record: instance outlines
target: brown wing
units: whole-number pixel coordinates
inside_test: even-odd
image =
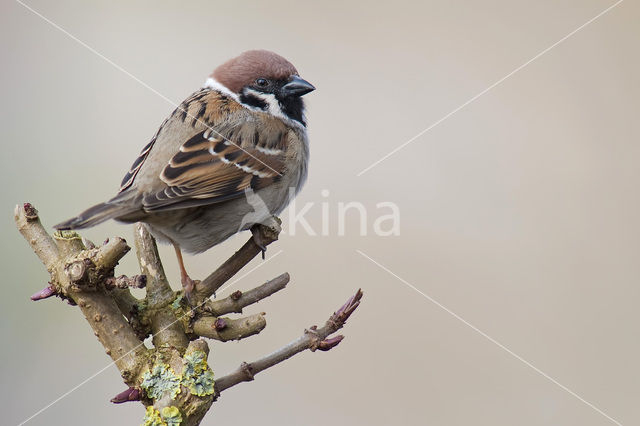
[[[221,121],[223,121],[224,117],[233,111],[242,110],[242,107],[226,96],[218,92],[207,89],[202,89],[195,92],[182,102],[162,124],[151,140],[142,150],[122,180],[119,192],[121,193],[131,187],[137,175],[152,149],[162,130],[168,124],[169,120],[178,120],[187,127],[206,129],[205,128]],[[231,106],[232,103],[236,105]]]
[[[179,152],[175,154],[161,173],[160,179],[168,186],[161,191],[145,196],[142,201],[143,206],[146,211],[168,210],[215,203],[242,196],[247,188],[255,190],[266,187],[279,179],[285,172],[285,132],[275,130],[257,132],[256,122],[246,122],[233,128],[227,128],[224,133],[219,133],[214,127],[198,133],[181,145]],[[251,140],[243,144],[243,137]]]

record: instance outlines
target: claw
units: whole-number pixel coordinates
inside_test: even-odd
[[[193,292],[195,288],[196,282],[196,281],[187,276],[184,276],[181,281],[184,290],[184,294],[188,302],[192,307],[193,305]]]
[[[174,247],[176,255],[179,265],[181,276],[181,283],[184,290],[184,294],[190,306],[194,306],[193,293],[198,282],[190,278],[185,268],[181,250],[179,246],[174,243]]]
[[[262,253],[262,258],[264,261],[265,257],[266,249],[267,249],[265,244],[264,243],[259,230],[259,225],[257,224],[253,226],[252,225],[251,230],[254,242],[260,249]]]

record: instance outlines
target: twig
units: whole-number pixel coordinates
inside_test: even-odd
[[[312,327],[301,337],[275,352],[252,363],[243,363],[237,371],[216,380],[207,362],[209,346],[200,336],[222,341],[238,340],[258,333],[266,327],[265,312],[236,319],[220,316],[229,313],[241,313],[244,307],[255,303],[285,288],[289,281],[289,275],[285,273],[247,292],[237,291],[222,300],[212,301],[209,297],[269,244],[277,239],[280,229],[277,217],[270,226],[262,225],[252,228],[253,236],[242,248],[207,278],[196,285],[196,297],[203,302],[194,308],[182,300],[182,292],[174,292],[169,285],[153,238],[144,225],[135,225],[135,244],[142,275],[131,277],[115,277],[114,269],[118,262],[130,249],[125,240],[117,237],[111,238],[99,247],[85,241],[74,231],[58,231],[51,237],[40,223],[36,209],[28,203],[15,208],[16,225],[50,273],[51,280],[46,288],[32,296],[32,300],[39,300],[55,295],[78,305],[106,352],[115,362],[128,388],[111,399],[115,403],[139,400],[148,408],[145,424],[179,424],[183,426],[197,426],[221,392],[241,382],[252,380],[254,375],[304,350],[329,350],[340,343],[344,336],[328,337],[342,327],[359,304],[363,293],[359,291],[320,328]],[[146,287],[146,298],[140,301],[131,294],[129,287]],[[153,335],[153,348],[149,349],[142,343],[151,331]]]
[[[195,290],[197,300],[203,300],[215,294],[218,289],[248,263],[258,254],[263,252],[263,248],[256,243],[256,237],[252,237],[233,255],[217,269],[206,278],[197,284]],[[272,226],[258,225],[258,234],[263,247],[265,247],[278,239],[278,235],[280,231],[279,223]]]
[[[119,237],[115,237],[108,239],[102,247],[98,248],[95,257],[94,262],[97,268],[107,271],[112,270],[116,267],[119,261],[130,249],[125,240]]]
[[[102,289],[98,288],[95,282],[109,265],[115,265],[128,249],[121,239],[96,249],[82,250],[84,246],[75,233],[65,234],[56,234],[56,239],[51,238],[40,222],[36,209],[26,202],[23,206],[16,206],[15,219],[17,227],[46,266],[51,275],[51,285],[58,294],[69,299],[78,305],[107,353],[114,361],[126,383],[131,383],[138,374],[146,350],[123,316],[115,301]],[[91,291],[84,291],[74,278],[90,279]],[[86,265],[73,273],[73,265]]]
[[[346,321],[359,305],[363,294],[360,288],[344,305],[329,318],[323,327],[319,328],[314,326],[304,332],[302,336],[276,351],[251,363],[242,363],[240,367],[235,371],[227,375],[220,378],[216,381],[216,395],[218,395],[223,391],[239,383],[253,380],[255,375],[264,370],[286,360],[296,354],[309,349],[313,351],[317,349],[326,351],[331,349],[339,344],[342,340],[344,336],[337,336],[328,339],[329,336],[344,326]]]
[[[284,273],[279,276],[251,290],[245,292],[237,291],[233,293],[229,296],[223,299],[212,301],[208,306],[211,312],[216,316],[232,313],[242,313],[244,307],[250,305],[268,297],[286,287],[290,279],[289,273]]]
[[[135,275],[131,277],[128,277],[124,275],[121,275],[117,277],[110,277],[105,280],[105,289],[110,290],[116,288],[120,289],[137,288],[144,288],[146,284],[147,275]]]
[[[30,245],[32,249],[45,266],[51,274],[59,258],[59,253],[58,248],[51,236],[46,231],[40,222],[37,210],[29,203],[25,203],[21,206],[16,206],[14,214],[14,218],[19,231]]]
[[[170,286],[168,281],[161,261],[159,255],[155,241],[143,224],[138,223],[134,225],[134,241],[136,253],[142,274],[147,277],[146,287],[147,289],[147,301],[156,304],[160,304],[167,303],[176,297]]]
[[[177,319],[173,311],[169,309],[160,309],[173,301],[176,297],[168,282],[160,259],[155,241],[143,224],[138,223],[134,227],[134,237],[137,255],[141,271],[147,278],[146,304],[148,309],[154,313],[150,320],[151,329],[153,336],[153,343],[155,347],[167,346],[176,348],[180,351],[184,351],[189,343],[189,339],[182,325]]]
[[[193,332],[199,336],[206,337],[221,341],[238,340],[257,334],[266,327],[265,313],[260,313],[249,316],[243,318],[233,319],[222,317],[202,317],[196,320],[193,324]]]

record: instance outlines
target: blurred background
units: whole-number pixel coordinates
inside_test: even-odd
[[[261,334],[237,343],[211,343],[210,365],[219,376],[296,338],[307,327],[323,321],[360,286],[365,292],[363,303],[344,331],[346,341],[329,353],[304,353],[224,393],[202,424],[405,425],[608,425],[614,422],[537,372],[360,254],[358,249],[622,424],[639,424],[640,240],[639,144],[640,6],[632,1],[622,3],[363,175],[358,173],[615,3],[606,0],[528,1],[181,2],[175,1],[103,2],[27,0],[29,6],[176,103],[198,88],[215,66],[249,48],[267,48],[286,56],[318,90],[306,97],[312,157],[309,180],[297,203],[315,202],[306,217],[317,233],[321,230],[321,201],[330,203],[329,236],[285,235],[266,254],[274,258],[235,284],[232,289],[248,289],[287,270],[293,276],[289,288],[245,312],[267,311],[268,326]],[[0,395],[4,424],[18,424],[110,364],[78,310],[52,299],[33,304],[28,296],[46,286],[48,275],[13,225],[13,206],[26,200],[36,205],[48,227],[114,195],[126,170],[174,106],[13,0],[1,4],[0,48],[2,174],[0,262],[4,276],[0,329]],[[108,400],[125,387],[113,365],[29,421],[29,425],[140,424],[144,412],[139,403],[114,406]],[[192,277],[204,277],[249,238],[245,233],[201,255],[185,258]],[[400,236],[376,237],[371,231],[378,201],[393,201],[401,210]],[[369,236],[361,237],[356,214],[349,217],[345,237],[337,236],[337,202],[359,201],[367,207]],[[109,222],[82,234],[98,242],[116,234],[132,240],[131,227]],[[161,247],[167,273],[179,289],[179,275],[172,249]],[[138,273],[132,253],[121,262],[118,274]],[[247,270],[263,262],[256,258]]]

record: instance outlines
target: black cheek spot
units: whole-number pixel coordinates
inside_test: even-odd
[[[278,99],[282,108],[283,112],[290,118],[300,123],[304,126],[307,126],[303,118],[304,112],[304,105],[303,100],[299,97],[287,97],[283,99],[281,98]]]
[[[242,94],[239,98],[240,102],[246,105],[264,110],[266,110],[268,106],[267,103],[258,97],[250,94],[246,95],[247,94]]]

